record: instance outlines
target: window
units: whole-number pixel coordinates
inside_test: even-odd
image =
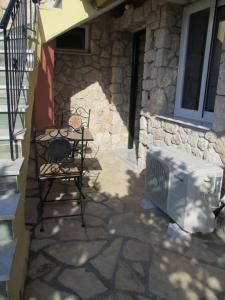
[[[57,50],[61,50],[69,52],[74,51],[79,51],[83,52],[84,51],[88,51],[89,46],[88,43],[89,39],[88,34],[88,27],[86,26],[82,27],[74,28],[67,32],[61,35],[56,38],[56,48]]]
[[[177,86],[176,97],[175,116],[182,117],[208,122],[212,122],[215,102],[217,85],[219,74],[220,61],[222,49],[222,45],[225,33],[225,0],[218,1],[218,7],[215,6],[216,1],[212,0],[204,0],[196,3],[185,8],[183,18],[180,55],[179,68]]]

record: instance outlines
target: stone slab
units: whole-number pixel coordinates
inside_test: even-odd
[[[88,242],[82,241],[78,242],[77,241],[73,242],[62,243],[51,246],[47,249],[44,251],[60,262],[76,267],[80,266],[84,264],[91,258],[98,254],[102,248],[106,243],[105,241],[94,241]]]
[[[149,290],[153,293],[168,300],[181,299],[183,300],[218,299],[218,294],[225,292],[225,270],[207,264],[203,264],[189,258],[177,254],[162,250],[160,250],[154,257],[149,272]]]
[[[55,300],[59,299],[74,300],[79,300],[79,297],[73,293],[73,294],[63,291],[41,281],[41,280],[38,279],[33,281],[28,285],[27,286],[24,295],[24,300],[29,300],[33,299],[38,300]]]
[[[102,293],[106,291],[107,289],[102,283],[96,276],[96,275],[90,272],[88,272],[83,268],[76,268],[78,269],[71,270],[67,269],[60,275],[58,279],[60,283],[69,288],[75,292],[83,299],[87,299],[91,297],[93,297]]]
[[[139,293],[143,293],[145,292],[145,288],[140,277],[132,270],[128,264],[120,260],[117,272],[115,281],[115,285],[117,289],[122,290]]]
[[[123,214],[117,215],[111,218],[109,222],[109,229],[120,235],[132,238],[139,240],[143,242],[154,244],[160,242],[165,231],[167,222],[166,222],[165,218],[162,218],[162,215],[157,209],[149,213],[145,213],[139,214],[134,212],[130,212]]]
[[[93,260],[91,262],[94,267],[107,279],[111,279],[115,270],[117,260],[121,246],[122,242],[122,239],[116,239],[115,241],[110,244],[108,248],[101,253]]]
[[[123,256],[127,259],[135,261],[148,261],[153,254],[153,250],[151,246],[144,244],[138,241],[132,240],[128,240],[125,244],[123,250]]]

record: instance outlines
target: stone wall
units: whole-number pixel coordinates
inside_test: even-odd
[[[142,87],[142,105],[139,117],[140,121],[139,146],[139,164],[140,168],[144,168],[146,150],[153,145],[160,143],[154,143],[152,133],[149,128],[152,116],[156,114],[166,116],[173,116],[175,97],[178,63],[180,37],[182,13],[182,7],[178,5],[165,3],[167,1],[155,1],[146,0],[143,6],[136,8],[131,5],[124,13],[122,17],[113,21],[113,28],[128,31],[135,31],[146,28],[146,37],[145,46],[144,65]],[[157,134],[161,134],[161,129],[157,128]]]
[[[111,28],[111,16],[105,15],[92,22],[89,24],[90,40],[90,53],[82,54],[76,53],[70,54],[56,53],[55,58],[55,117],[56,123],[60,122],[63,110],[64,116],[68,119],[74,106],[80,106],[85,108],[86,110],[91,109],[91,118],[90,127],[95,139],[95,144],[103,149],[106,148],[121,148],[127,146],[128,133],[127,128],[128,123],[129,103],[131,51],[131,35],[127,32],[114,32]]]
[[[111,84],[110,88],[111,94],[112,104],[110,108],[112,112],[112,122],[110,131],[112,143],[112,148],[126,148],[128,143],[128,129],[129,107],[130,92],[131,66],[132,40],[131,34],[129,32],[119,31],[112,29],[112,54],[111,65],[112,71]]]
[[[183,124],[172,122],[155,117],[151,117],[147,118],[143,116],[141,118],[140,145],[138,146],[141,147],[139,153],[143,155],[139,157],[144,157],[148,148],[150,148],[153,146],[159,147],[164,146],[171,146],[180,148],[186,152],[191,153],[195,156],[209,161],[214,162],[220,165],[225,164],[225,152],[224,154],[225,139],[223,134],[217,134],[212,131],[208,131],[204,129],[196,128]]]
[[[139,154],[139,168],[143,169],[145,165],[146,151],[153,146],[158,146],[162,147],[169,146],[177,147],[200,158],[223,165],[225,164],[225,141],[224,132],[225,128],[224,115],[225,109],[224,105],[225,101],[224,83],[225,79],[224,52],[222,56],[215,111],[215,120],[213,126],[213,130],[208,130],[204,129],[200,126],[189,126],[186,122],[181,123],[168,120],[173,117],[174,110],[179,58],[181,26],[183,7],[179,5],[152,0],[154,1],[145,1],[144,6],[135,9],[132,7],[128,9],[120,19],[114,21],[114,27],[118,26],[123,30],[137,30],[146,26],[146,38],[143,79],[142,92],[142,108],[140,116]]]
[[[225,108],[225,93],[224,89],[225,75],[224,57],[225,49],[221,59],[221,66],[217,94],[213,130],[206,130],[199,126],[176,122],[167,118],[173,118],[178,68],[181,26],[183,7],[177,4],[167,3],[167,1],[146,0],[142,6],[136,7],[129,5],[121,17],[114,18],[110,15],[102,16],[90,24],[91,32],[91,44],[90,55],[74,55],[56,54],[55,88],[56,94],[56,115],[58,119],[66,104],[68,112],[74,102],[92,110],[91,127],[97,143],[102,147],[127,148],[131,69],[131,47],[132,37],[131,33],[146,28],[146,33],[144,63],[141,106],[140,117],[139,149],[138,158],[140,170],[145,167],[146,151],[153,146],[171,146],[178,147],[198,157],[221,164],[225,164],[225,120],[224,116]]]
[[[56,53],[55,58],[55,117],[56,123],[59,123],[61,119],[62,113],[64,110],[64,118],[68,119],[71,115],[71,111],[74,106],[78,106],[83,107],[87,110],[91,109],[90,126],[94,135],[96,144],[106,148],[111,145],[110,129],[112,121],[112,115],[110,109],[111,95],[110,91],[111,77],[111,68],[110,63],[111,59],[111,47],[110,22],[109,17],[105,16],[98,19],[90,24],[90,53],[83,54],[75,53],[70,54]]]
[[[140,169],[145,168],[145,163],[146,151],[153,146],[170,146],[177,147],[191,153],[195,156],[221,165],[225,165],[225,138],[224,134],[225,126],[224,116],[225,110],[225,102],[224,81],[225,79],[224,52],[222,56],[215,109],[215,119],[212,130],[201,129],[201,126],[189,126],[186,122],[181,123],[169,120],[165,118],[157,118],[156,115],[172,118],[174,110],[179,54],[180,35],[181,27],[182,7],[177,5],[167,4],[161,7],[157,22],[147,25],[145,63],[142,102],[142,109],[140,122],[139,165]]]

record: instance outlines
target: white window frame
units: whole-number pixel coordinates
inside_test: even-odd
[[[211,44],[213,36],[213,25],[215,14],[215,10],[216,0],[202,0],[191,5],[185,8],[183,12],[183,18],[180,49],[179,60],[178,74],[176,94],[176,98],[174,116],[179,117],[186,118],[209,123],[213,123],[213,117],[214,113],[204,111],[204,101],[206,90],[206,85],[209,63],[210,52]],[[188,37],[190,21],[190,16],[194,13],[208,8],[210,8],[210,12],[209,19],[207,36],[206,43],[204,60],[202,73],[200,93],[199,100],[199,105],[198,110],[194,110],[182,108],[182,101],[184,82],[186,61],[187,55],[188,41]],[[220,0],[218,3],[218,7],[225,4],[225,0]]]

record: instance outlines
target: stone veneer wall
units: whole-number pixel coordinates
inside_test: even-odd
[[[105,16],[98,19],[90,24],[90,54],[75,53],[71,54],[56,53],[55,58],[55,119],[57,123],[61,121],[62,112],[64,109],[64,116],[68,119],[71,114],[71,110],[74,105],[86,108],[86,110],[91,109],[91,119],[90,126],[94,135],[95,140],[97,144],[107,147],[111,144],[109,131],[112,118],[110,111],[110,94],[111,72],[110,62],[111,54],[110,19]]]
[[[76,53],[70,54],[56,53],[55,58],[55,119],[57,124],[61,121],[62,110],[66,111],[66,118],[68,119],[71,114],[72,107],[76,105],[83,107],[87,110],[91,108],[91,118],[90,127],[95,139],[95,144],[101,148],[122,147],[127,146],[128,135],[127,131],[129,100],[130,78],[131,40],[131,35],[126,32],[111,32],[111,18],[108,14],[97,19],[89,24],[90,34],[90,53],[82,54]]]
[[[146,28],[146,36],[142,93],[142,104],[140,116],[139,152],[139,165],[141,169],[145,167],[145,161],[146,151],[153,146],[171,146],[178,147],[198,157],[225,165],[225,91],[224,87],[225,77],[225,45],[223,45],[224,52],[221,59],[221,65],[215,109],[215,119],[212,130],[204,130],[199,127],[160,118],[156,116],[173,117],[179,56],[180,36],[183,6],[156,0],[146,0],[142,6],[135,8],[131,5],[120,18],[114,19],[107,17],[102,17],[91,24],[91,56],[76,55],[72,56],[56,54],[56,98],[59,112],[63,105],[61,100],[71,98],[71,102],[76,101],[85,106],[93,108],[93,118],[92,122],[97,142],[103,145],[122,148],[127,146],[127,130],[129,106],[129,99],[131,64],[131,32]]]
[[[126,31],[117,31],[112,26],[112,54],[111,63],[112,73],[110,89],[111,93],[112,105],[111,104],[112,117],[111,130],[110,128],[112,148],[126,148],[128,144],[128,129],[129,107],[130,94],[131,74],[131,66],[132,44],[132,37],[130,33]]]
[[[120,27],[121,30],[133,30],[142,27],[146,27],[146,36],[145,55],[142,91],[142,106],[140,120],[139,151],[139,165],[140,169],[145,168],[146,151],[153,146],[172,146],[177,147],[200,158],[223,165],[225,164],[225,90],[224,86],[225,78],[225,53],[222,55],[215,110],[215,119],[212,130],[201,129],[200,126],[194,126],[169,120],[161,117],[172,118],[174,111],[179,55],[180,39],[182,15],[183,7],[176,4],[168,3],[162,4],[166,1],[150,1],[145,1],[144,5],[139,8],[133,9],[128,9],[120,19],[114,21],[114,27]],[[225,49],[225,42],[223,48]]]

